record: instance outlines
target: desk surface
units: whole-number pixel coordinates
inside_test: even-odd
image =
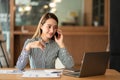
[[[40,78],[42,79],[38,78],[28,78],[20,77],[23,75],[19,74],[0,74],[0,80],[9,80],[7,79],[12,80],[119,80],[120,78],[120,73],[115,70],[109,69],[108,68],[105,74],[105,75],[96,76],[90,77],[78,78],[66,76],[63,75],[59,78]]]

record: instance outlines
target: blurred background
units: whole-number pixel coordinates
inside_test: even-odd
[[[9,58],[10,59],[7,59],[8,62],[10,67],[14,67],[19,56],[21,52],[23,46],[26,39],[31,38],[35,31],[39,21],[41,17],[44,13],[49,12],[56,14],[59,20],[59,28],[62,29],[64,36],[64,41],[68,50],[73,57],[75,62],[75,65],[80,65],[80,62],[85,51],[86,52],[90,52],[109,51],[109,28],[110,24],[109,20],[110,16],[110,9],[109,11],[110,5],[110,1],[108,0],[0,0],[0,24],[2,37],[5,41],[4,43],[5,43],[4,48]],[[1,63],[3,64],[5,61]]]

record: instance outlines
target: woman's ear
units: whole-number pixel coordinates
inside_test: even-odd
[[[42,31],[43,26],[41,26],[40,28]]]

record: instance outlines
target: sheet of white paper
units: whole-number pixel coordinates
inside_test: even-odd
[[[17,70],[0,70],[0,74],[22,74],[24,72]]]
[[[43,78],[47,77],[45,78],[54,77],[60,77],[62,73],[62,70],[31,70],[23,72],[23,76],[21,77],[45,77]]]

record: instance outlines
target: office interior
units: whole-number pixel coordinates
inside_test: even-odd
[[[97,52],[108,51],[111,53],[110,56],[110,60],[109,67],[107,68],[112,68],[117,70],[120,71],[120,61],[118,57],[119,57],[119,46],[117,52],[115,50],[113,37],[109,37],[112,35],[113,36],[115,35],[110,32],[111,27],[112,27],[110,22],[112,21],[110,12],[112,12],[109,4],[113,5],[110,0],[60,0],[22,0],[24,1],[18,0],[0,0],[0,24],[2,39],[5,39],[5,41],[3,45],[5,53],[5,56],[7,56],[7,61],[9,65],[8,67],[15,67],[16,62],[20,54],[25,40],[32,37],[35,31],[38,24],[39,20],[44,13],[47,12],[51,12],[56,14],[59,20],[59,28],[62,29],[64,37],[64,41],[68,50],[73,57],[76,66],[79,66],[82,59],[83,54],[86,52]],[[115,51],[118,56],[116,60],[115,56],[113,59],[113,55]],[[3,60],[2,64],[6,66],[5,62]],[[116,23],[114,18],[112,17],[114,23],[115,22]],[[113,7],[112,10],[114,10]],[[117,38],[119,41],[118,37]],[[112,48],[111,46],[112,43]],[[112,60],[111,58],[112,55]]]

